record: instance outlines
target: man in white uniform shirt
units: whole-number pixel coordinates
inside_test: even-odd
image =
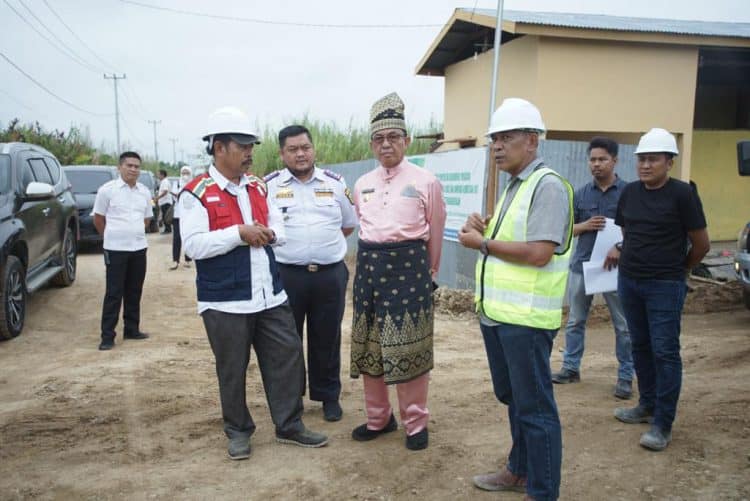
[[[120,177],[101,186],[97,192],[93,209],[95,226],[98,232],[103,235],[103,250],[106,268],[106,290],[102,310],[100,350],[110,350],[115,346],[115,330],[120,312],[120,305],[123,304],[123,338],[129,339],[143,340],[149,336],[140,330],[140,303],[146,268],[146,253],[147,243],[145,235],[145,228],[152,216],[151,195],[145,186],[137,182],[140,172],[141,158],[136,152],[125,152],[120,155],[118,168]]]
[[[301,341],[297,335],[293,316],[280,280],[272,246],[284,243],[284,228],[281,214],[274,206],[267,204],[265,183],[259,178],[245,174],[252,161],[252,150],[259,136],[250,130],[248,117],[235,107],[220,108],[209,117],[210,127],[203,139],[209,142],[207,150],[214,160],[207,173],[191,181],[180,194],[180,221],[185,250],[196,262],[198,306],[215,357],[225,433],[229,440],[228,453],[231,459],[244,459],[250,456],[250,437],[256,429],[247,407],[245,385],[251,345],[255,348],[258,363],[278,441],[306,447],[321,447],[329,441],[326,436],[306,429],[301,418],[303,412],[302,395],[304,380],[304,367]]]
[[[309,130],[301,125],[291,125],[279,130],[279,154],[286,168],[269,174],[265,179],[268,184],[268,200],[282,211],[287,242],[276,251],[276,257],[300,338],[302,338],[307,319],[307,376],[310,387],[310,399],[323,403],[323,418],[327,421],[339,421],[343,413],[339,400],[341,392],[341,325],[346,304],[346,285],[349,279],[349,271],[344,263],[346,252],[346,238],[357,224],[357,216],[344,179],[340,174],[315,167],[315,149]]]

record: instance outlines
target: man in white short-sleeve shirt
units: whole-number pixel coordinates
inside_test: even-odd
[[[158,176],[160,180],[158,195],[155,198],[155,202],[159,204],[160,214],[164,228],[163,233],[166,234],[171,233],[172,229],[171,223],[168,223],[165,217],[168,211],[173,206],[173,198],[171,184],[168,178],[167,171],[163,169],[159,169]]]
[[[139,330],[140,302],[146,269],[146,253],[147,243],[145,235],[145,228],[152,216],[151,195],[145,186],[137,182],[140,172],[141,158],[136,152],[125,152],[120,155],[118,170],[121,176],[101,186],[97,192],[93,210],[95,227],[103,237],[104,258],[106,267],[106,289],[102,310],[100,350],[111,350],[114,346],[115,330],[119,317],[121,302],[123,305],[123,338],[128,339],[145,339],[149,335]]]

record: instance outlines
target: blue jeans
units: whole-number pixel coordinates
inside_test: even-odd
[[[527,477],[527,494],[537,500],[555,500],[559,495],[562,454],[561,428],[556,404],[554,398],[549,361],[555,331],[501,323],[495,326],[480,325],[484,339],[495,395],[500,402],[507,404],[513,445],[508,460],[507,467],[513,474]]]
[[[584,339],[587,319],[594,295],[586,295],[583,277],[582,273],[569,272],[568,287],[569,314],[565,332],[565,348],[562,367],[576,372],[580,372],[580,365],[584,350]],[[618,373],[618,379],[633,381],[633,365],[630,336],[620,300],[616,292],[610,292],[603,294],[611,316],[615,332],[615,352],[619,364]]]
[[[684,280],[632,279],[619,274],[618,281],[618,290],[631,335],[634,365],[637,377],[640,396],[639,404],[643,407],[654,411],[654,424],[666,431],[670,431],[674,420],[681,387],[682,375],[682,367],[679,338],[681,325],[681,315],[686,293],[686,284]]]

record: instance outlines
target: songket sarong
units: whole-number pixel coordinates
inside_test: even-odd
[[[407,382],[433,369],[433,327],[434,323],[432,293],[432,281],[429,270],[430,263],[425,242],[421,240],[390,243],[373,243],[359,240],[358,245],[356,271],[353,287],[353,300],[354,308],[352,334],[350,376],[355,378],[362,374],[378,377],[383,376],[386,384]]]

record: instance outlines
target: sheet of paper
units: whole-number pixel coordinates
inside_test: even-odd
[[[592,295],[598,293],[617,291],[617,268],[609,271],[603,268],[603,262],[594,263],[596,262],[582,262],[585,291],[587,295]]]
[[[599,261],[603,263],[609,250],[613,247],[615,243],[622,241],[622,232],[620,227],[614,224],[614,220],[610,218],[606,218],[605,228],[597,232],[597,234],[590,259],[590,262]]]
[[[607,271],[603,267],[606,256],[615,243],[622,241],[622,235],[621,228],[614,224],[614,220],[610,218],[606,218],[605,228],[597,233],[590,261],[582,263],[583,267],[584,281],[585,290],[587,295],[598,293],[617,291],[617,268]]]

